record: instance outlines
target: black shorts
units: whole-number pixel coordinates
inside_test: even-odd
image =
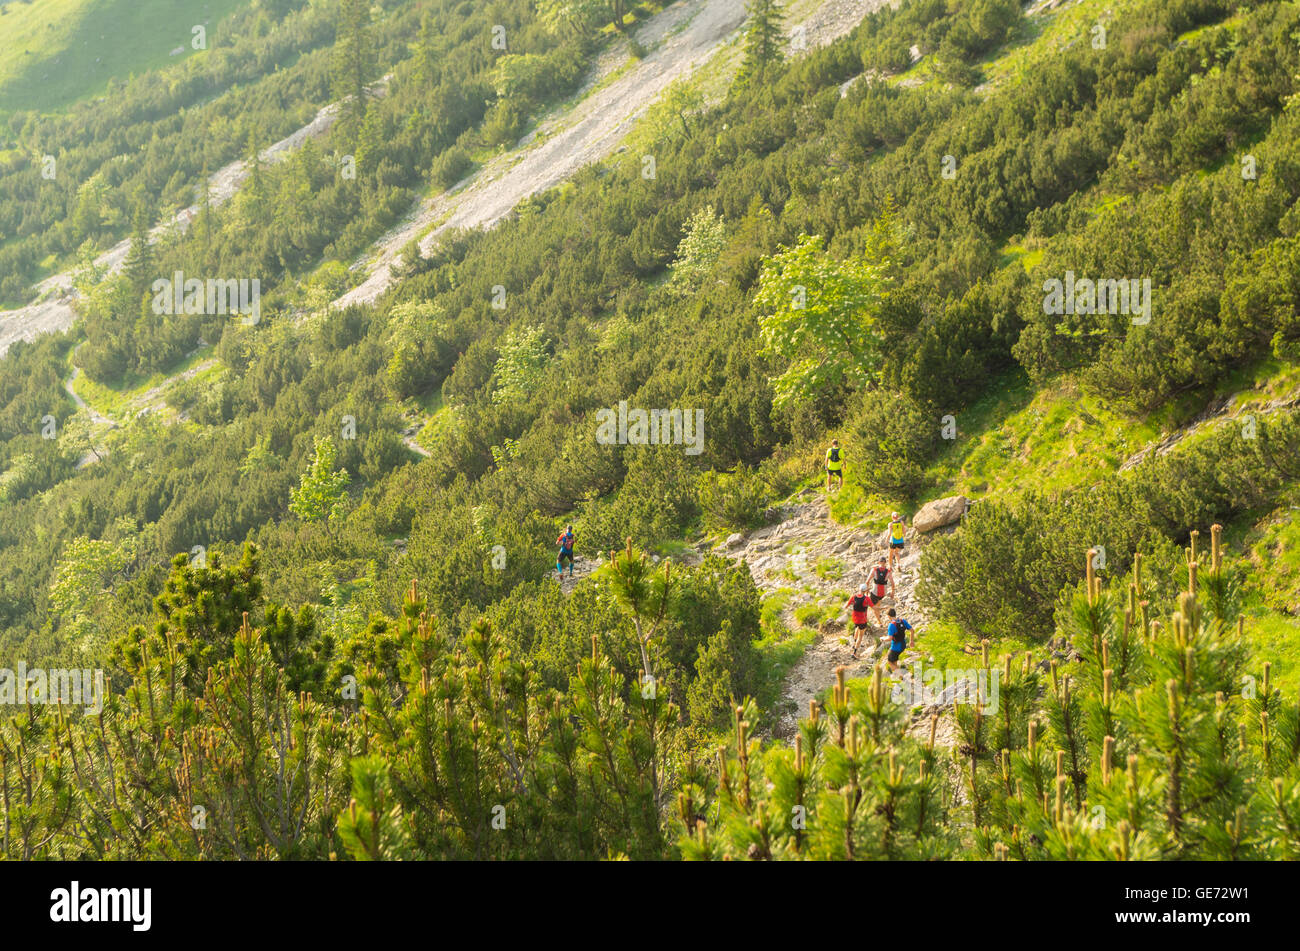
[[[574,563],[574,557],[572,551],[561,550],[557,559],[557,564],[562,564],[566,561],[571,564]]]
[[[891,648],[888,654],[888,661],[891,663],[897,663],[904,649],[893,649]]]
[[[883,601],[884,597],[883,595],[878,595],[873,592],[868,594],[868,602],[874,607]]]
[[[896,540],[890,539],[890,548],[903,548],[905,544],[905,540]]]

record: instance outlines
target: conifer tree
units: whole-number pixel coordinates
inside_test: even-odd
[[[128,253],[123,265],[123,270],[128,279],[133,297],[137,299],[142,298],[156,276],[153,272],[154,260],[153,250],[149,238],[153,215],[152,204],[141,194],[137,196],[132,222],[132,232]]]
[[[336,99],[341,101],[345,128],[352,140],[354,151],[367,110],[367,85],[375,78],[376,64],[374,47],[370,32],[370,5],[367,0],[340,0],[336,25],[337,40],[334,48],[332,72],[332,87]]]
[[[768,69],[782,60],[783,23],[784,17],[779,0],[748,0],[747,7],[748,17],[744,41],[744,58],[738,79],[743,84],[761,80]]]

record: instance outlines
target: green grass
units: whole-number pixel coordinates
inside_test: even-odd
[[[1019,244],[1008,243],[1000,251],[1004,266],[1019,262],[1027,274],[1032,273],[1042,259],[1043,252],[1041,248],[1031,249]]]
[[[833,613],[824,606],[816,604],[802,605],[794,610],[794,617],[803,628],[819,630],[830,621]]]
[[[838,580],[843,576],[845,569],[843,561],[834,557],[826,556],[817,560],[814,569],[818,577],[830,581]]]
[[[1288,505],[1261,521],[1260,525],[1249,530],[1238,544],[1246,546],[1246,557],[1249,565],[1250,587],[1258,593],[1258,605],[1276,611],[1300,613],[1300,525],[1295,518],[1295,512]],[[1236,540],[1230,531],[1227,536],[1230,545]]]
[[[1108,407],[1100,398],[1084,393],[1068,377],[1035,392],[1026,380],[1010,380],[992,388],[988,395],[956,417],[957,435],[952,446],[939,457],[928,473],[940,487],[931,497],[960,493],[980,498],[1031,490],[1062,491],[1093,485],[1101,472],[1115,471],[1126,459],[1158,437],[1163,429],[1158,414],[1141,421]]]
[[[926,665],[947,668],[968,668],[981,663],[979,650],[981,641],[976,637],[966,633],[953,622],[931,622],[919,627],[916,649],[925,660]],[[990,664],[996,664],[1004,654],[1010,654],[1017,660],[1027,652],[1033,652],[1039,660],[1046,656],[1044,646],[1025,638],[1010,635],[989,639]]]
[[[192,48],[192,26],[206,23],[208,49],[213,48],[221,19],[250,0],[62,0],[41,0],[31,3],[9,3],[0,17],[0,115],[20,109],[47,111],[62,107],[83,98],[105,93],[111,80],[120,80],[203,53]],[[175,48],[183,47],[185,53],[169,56]]]
[[[1262,680],[1264,662],[1271,664],[1270,677],[1272,684],[1293,696],[1300,685],[1300,619],[1288,617],[1272,611],[1253,616],[1248,615],[1245,627],[1245,638],[1252,648],[1256,669],[1252,675]]]
[[[1300,365],[1284,362],[1270,358],[1249,366],[1234,369],[1217,384],[1214,395],[1219,397],[1235,393],[1239,394],[1234,407],[1234,411],[1239,407],[1244,411],[1271,400],[1294,396],[1300,389]]]
[[[759,654],[759,686],[756,699],[760,710],[771,712],[779,705],[786,676],[817,638],[817,631],[805,628],[792,632],[783,620],[783,613],[793,592],[789,589],[781,589],[763,599],[760,617],[760,637],[753,643]]]
[[[1244,561],[1243,587],[1248,594],[1242,609],[1246,619],[1244,633],[1257,661],[1255,676],[1261,676],[1264,661],[1272,663],[1271,680],[1283,689],[1295,691],[1300,685],[1300,517],[1300,489],[1292,487],[1291,495],[1277,509],[1259,519],[1246,519],[1225,528],[1224,539],[1229,565],[1237,555]]]
[[[781,624],[783,613],[788,605],[790,599],[795,593],[794,589],[783,587],[764,598],[761,607],[760,623],[764,629],[774,628]]]
[[[1241,23],[1244,16],[1239,13],[1216,24],[1210,24],[1189,30],[1178,36],[1175,42],[1180,43],[1189,41],[1211,30],[1235,27]]]
[[[107,417],[117,418],[132,408],[132,404],[150,389],[210,358],[212,347],[204,347],[175,366],[163,372],[157,372],[147,377],[131,376],[113,385],[100,383],[83,374],[74,382],[73,389],[92,409]],[[69,375],[71,372],[71,356],[69,356]]]
[[[1080,396],[1068,379],[1037,391],[1020,372],[990,382],[986,395],[956,416],[957,437],[949,448],[941,452],[927,473],[936,485],[921,501],[959,493],[977,497],[1032,488],[1069,488],[1095,480],[1098,446],[1108,449],[1106,458],[1113,469],[1159,431],[1154,423],[1144,426],[1102,406],[1100,400]],[[909,517],[911,511],[867,490],[851,465],[843,489],[832,496],[829,509],[837,522],[865,527],[873,531],[884,530],[894,509]]]
[[[1073,3],[1060,5],[1056,9],[1041,12],[1026,18],[1026,28],[1020,37],[981,63],[986,81],[996,84],[1019,81],[1021,77],[1031,74],[1038,64],[1052,57],[1069,45],[1077,43],[1091,44],[1093,39],[1092,29],[1099,21],[1109,28],[1122,13],[1136,6],[1136,0],[1077,0]]]
[[[12,2],[0,7],[0,90],[4,90],[10,83],[54,52],[66,48],[78,19],[90,4],[90,0],[46,0],[40,4]]]
[[[663,558],[672,558],[676,561],[680,561],[685,556],[695,551],[693,546],[687,539],[672,539],[658,543],[653,546],[653,553]]]
[[[440,388],[429,393],[413,398],[403,405],[412,404],[424,422],[413,438],[418,444],[431,451],[436,450],[439,438],[455,426],[455,414],[454,407],[444,404]]]

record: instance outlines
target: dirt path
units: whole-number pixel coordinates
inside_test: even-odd
[[[1233,394],[1215,399],[1205,410],[1189,423],[1165,435],[1132,454],[1121,464],[1118,471],[1125,472],[1135,467],[1152,455],[1161,456],[1167,455],[1186,439],[1209,427],[1216,426],[1229,420],[1239,420],[1244,432],[1248,428],[1252,433],[1256,430],[1262,418],[1280,410],[1288,410],[1300,406],[1300,397],[1294,390],[1258,404],[1246,405],[1242,399],[1252,391],[1240,391]]]
[[[112,427],[116,425],[113,420],[104,416],[87,404],[75,390],[75,382],[81,375],[81,367],[74,367],[69,379],[65,381],[64,386],[65,390],[72,399],[80,411],[88,412],[92,424],[96,425]]]
[[[883,629],[872,616],[859,659],[851,657],[849,615],[843,608],[847,596],[865,581],[880,556],[889,554],[883,528],[854,528],[836,523],[830,517],[825,494],[819,489],[806,489],[797,501],[782,508],[780,521],[744,535],[732,535],[726,543],[689,552],[681,562],[696,565],[707,552],[745,563],[763,597],[784,596],[783,621],[792,632],[803,627],[796,614],[801,607],[818,606],[831,612],[816,629],[817,637],[786,676],[772,734],[777,738],[792,741],[798,721],[808,715],[810,701],[835,684],[837,667],[845,666],[847,678],[868,678],[874,663],[884,656]],[[926,698],[924,704],[911,707],[908,733],[928,739],[933,713],[940,717],[935,736],[936,745],[951,746],[957,741],[951,707],[964,688],[951,686],[935,698],[918,686],[913,694],[909,664],[933,660],[924,647],[927,619],[916,599],[920,555],[927,537],[908,527],[906,548],[894,569],[894,597],[887,596],[879,605],[882,615],[892,607],[918,631],[911,639],[919,646],[904,655],[901,675],[892,681],[895,702],[910,704],[910,697]],[[559,584],[569,594],[577,583],[596,570],[603,559],[578,557],[572,579],[566,572]]]
[[[570,110],[548,118],[520,147],[495,159],[455,187],[423,201],[404,223],[384,237],[367,257],[353,266],[366,271],[365,281],[333,301],[334,308],[375,301],[394,281],[390,269],[405,246],[436,223],[435,229],[420,239],[420,252],[427,254],[447,229],[491,228],[525,198],[565,182],[583,167],[610,155],[645,110],[677,79],[686,77],[736,37],[746,18],[745,0],[682,0],[648,20],[634,36],[650,53],[602,86],[597,79],[614,72],[610,56],[602,57],[585,88],[595,89]],[[802,25],[804,41],[809,48],[827,43],[854,28],[869,11],[883,5],[884,0],[833,0],[820,6]]]
[[[792,631],[802,627],[795,614],[800,607],[815,605],[835,612],[818,629],[818,637],[787,675],[775,735],[785,739],[793,736],[797,720],[807,716],[810,701],[835,682],[835,668],[845,665],[848,678],[869,676],[873,662],[882,655],[880,637],[884,632],[872,616],[860,657],[855,660],[850,654],[848,614],[841,609],[846,596],[867,580],[870,569],[881,555],[888,555],[881,530],[852,528],[832,522],[824,494],[819,490],[807,490],[804,501],[786,509],[781,522],[755,531],[728,549],[724,545],[720,553],[745,562],[765,598],[782,592],[790,596],[783,610],[784,621]],[[909,528],[906,548],[894,571],[895,598],[886,597],[880,606],[882,615],[891,606],[924,634],[925,619],[915,599],[921,538]]]
[[[116,428],[116,423],[109,418],[102,415],[87,403],[75,390],[75,383],[82,373],[80,367],[74,367],[70,377],[64,383],[64,388],[80,411],[88,414],[92,427],[100,427],[106,430]],[[107,451],[103,445],[93,445],[91,449],[84,453],[78,460],[74,468],[78,470],[101,460]]]
[[[857,528],[836,524],[830,517],[825,495],[819,490],[808,489],[800,502],[784,507],[780,521],[713,548],[712,553],[745,562],[764,598],[784,594],[783,621],[792,632],[803,627],[795,614],[802,606],[819,606],[834,612],[817,629],[817,637],[786,676],[773,734],[779,739],[792,740],[798,720],[807,716],[810,701],[835,683],[837,667],[844,666],[849,679],[869,677],[873,663],[883,655],[882,630],[873,617],[859,659],[851,657],[849,617],[842,607],[847,595],[865,581],[880,555],[888,555],[882,530]],[[899,703],[907,700],[911,681],[906,667],[915,660],[930,661],[923,642],[927,619],[917,603],[915,591],[925,537],[908,528],[906,549],[894,570],[895,595],[880,603],[881,614],[892,606],[919,631],[919,648],[904,655],[902,676],[896,680]],[[956,741],[951,711],[955,691],[948,690],[935,703],[912,710],[908,732],[928,737],[932,713],[941,714],[935,743],[946,746]],[[572,580],[566,573],[560,585],[566,593],[599,566],[600,559],[578,558]],[[689,553],[684,563],[698,563],[707,549]]]
[[[416,438],[423,424],[421,420],[409,425],[401,431],[401,437],[403,442],[410,450],[423,457],[427,458],[431,457],[432,453],[418,442]]]
[[[584,556],[576,556],[572,569],[572,576],[568,565],[564,565],[564,572],[558,575],[552,571],[551,575],[558,578],[562,591],[567,594],[571,593],[578,582],[591,575],[604,562],[595,558]]]
[[[209,358],[177,374],[172,375],[133,399],[131,405],[137,414],[162,408],[165,403],[163,398],[167,390],[181,382],[189,380],[199,374],[217,365],[218,361],[214,358]]]

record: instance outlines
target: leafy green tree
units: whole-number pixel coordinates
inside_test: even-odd
[[[346,469],[335,470],[337,449],[331,437],[324,436],[315,438],[313,456],[297,487],[291,490],[289,509],[305,522],[323,521],[327,524],[342,512],[347,498],[347,487],[350,482],[350,475]]]
[[[645,121],[655,142],[660,142],[673,136],[679,129],[682,136],[690,137],[693,125],[688,120],[704,107],[705,99],[697,84],[685,77],[672,82],[663,95],[648,111]]]
[[[764,261],[754,302],[758,312],[765,353],[789,367],[772,380],[778,407],[807,402],[829,389],[846,386],[866,386],[880,362],[880,338],[875,325],[887,279],[884,275],[885,263],[856,260],[836,261],[826,253],[822,237],[801,235],[795,247],[784,249]]]
[[[56,617],[60,618],[73,642],[94,642],[102,632],[96,620],[103,597],[108,594],[111,581],[122,573],[131,559],[134,542],[130,537],[125,543],[79,536],[67,544],[54,570],[49,589],[50,606]]]
[[[498,358],[494,367],[496,386],[493,392],[493,402],[504,403],[525,398],[532,395],[534,388],[549,360],[548,346],[544,330],[539,326],[522,326],[510,330],[498,347]]]
[[[692,215],[683,227],[683,237],[678,245],[675,260],[670,266],[669,287],[675,295],[682,296],[698,291],[712,271],[725,245],[725,227],[721,217],[715,213],[712,205],[708,205]]]

